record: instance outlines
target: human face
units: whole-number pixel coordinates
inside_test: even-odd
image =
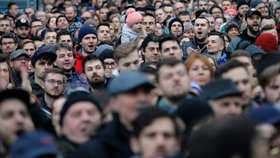
[[[182,27],[181,23],[177,22],[174,22],[171,26],[171,34],[172,34],[176,36],[180,36],[181,35],[183,30],[182,31]]]
[[[198,10],[199,9],[200,10],[204,10],[202,9],[208,10],[208,3],[204,0],[199,0]]]
[[[55,127],[59,126],[60,114],[62,108],[66,100],[66,98],[65,97],[61,97],[61,98],[56,99],[51,106],[52,110],[52,123]]]
[[[28,66],[28,63],[30,59],[23,55],[20,56],[12,61],[10,63],[11,66],[14,70],[19,71],[20,71],[21,68],[25,68],[27,71]]]
[[[37,31],[43,28],[43,23],[40,21],[34,21],[36,22],[32,22],[31,25],[31,31],[32,35],[36,35]]]
[[[0,62],[0,89],[6,89],[10,81],[10,77],[8,65],[6,62]]]
[[[247,5],[241,5],[238,9],[238,14],[243,16],[244,17],[246,13],[249,9],[249,6]]]
[[[119,17],[118,16],[114,16],[116,17],[112,18],[112,23],[114,27],[114,29],[119,29],[121,24],[120,23]]]
[[[65,76],[60,74],[54,73],[49,73],[47,76],[43,85],[43,87],[45,94],[51,98],[55,98],[54,99],[58,98],[63,94],[65,86]]]
[[[198,59],[196,59],[191,66],[188,73],[189,73],[189,75],[190,79],[198,83],[200,85],[198,86],[204,87],[206,83],[208,83],[211,79],[211,73],[208,66],[200,60]]]
[[[239,33],[239,32],[237,28],[233,28],[229,30],[228,33],[229,37],[232,39],[238,35]]]
[[[195,36],[198,41],[203,41],[207,40],[208,33],[209,31],[209,27],[207,23],[207,20],[205,19],[199,19],[201,18],[198,19],[195,21],[194,30],[196,36]]]
[[[228,12],[229,20],[233,19],[235,17],[235,13],[233,12]]]
[[[27,8],[26,7],[25,12],[28,16],[29,18],[33,17],[31,16],[34,15],[34,9],[32,8]]]
[[[60,36],[58,43],[59,41],[59,43],[63,43],[68,44],[72,49],[73,47],[73,43],[71,38],[70,35],[64,35]]]
[[[210,16],[205,18],[209,21],[210,25],[210,30],[213,30],[215,26],[215,20],[213,16]]]
[[[44,43],[46,44],[55,45],[56,43],[56,39],[57,33],[55,32],[47,32],[45,35],[44,39],[43,40]]]
[[[162,57],[162,59],[171,58],[175,58],[179,60],[183,59],[182,58],[182,51],[179,45],[176,41],[173,41],[169,40],[171,41],[166,41],[162,43],[161,53]]]
[[[144,28],[147,33],[154,33],[155,31],[156,26],[155,23],[155,18],[151,16],[144,16],[143,21],[143,26]]]
[[[35,15],[36,15],[36,18],[41,20],[45,25],[46,21],[46,13],[43,11],[37,11]]]
[[[143,52],[145,59],[146,62],[156,63],[160,60],[161,56],[159,49],[159,43],[157,42],[149,42],[145,50],[144,52],[143,50]]]
[[[215,31],[220,32],[221,25],[223,24],[223,19],[221,18],[217,18],[215,21],[215,25],[214,28],[215,26]]]
[[[91,19],[93,18],[91,14],[91,13],[86,11],[86,12],[83,13],[81,17],[82,18],[86,20]]]
[[[84,53],[89,54],[94,53],[92,52],[96,49],[97,43],[97,39],[96,35],[92,34],[89,34],[85,36],[84,37],[81,42],[82,48]]]
[[[244,56],[240,56],[238,57],[233,58],[238,61],[240,61],[240,62],[245,64],[247,69],[250,74],[250,77],[254,78],[253,77],[255,73],[255,70],[253,65],[252,62],[251,58]]]
[[[264,89],[264,93],[267,101],[271,104],[275,104],[279,102],[280,100],[280,76],[278,73],[278,75],[272,78],[269,83]]]
[[[164,7],[164,11],[167,17],[168,16],[173,17],[174,16],[173,7],[169,6],[165,6],[167,7]]]
[[[258,33],[259,31],[261,19],[261,17],[255,14],[251,15],[253,16],[248,17],[246,21],[247,21],[247,26],[250,32],[254,34]]]
[[[139,68],[140,64],[140,60],[139,53],[135,50],[132,52],[127,56],[120,59],[118,63],[118,68],[120,72],[135,70],[137,70]]]
[[[54,29],[56,29],[57,28],[56,23],[56,18],[55,17],[51,17],[50,21],[49,22],[49,28]]]
[[[275,12],[275,16],[278,20],[280,17],[280,9],[277,9]]]
[[[90,85],[94,86],[96,84],[100,84],[98,83],[104,84],[105,82],[105,71],[103,66],[100,60],[92,60],[87,62],[86,62],[85,66],[85,70],[84,71],[86,72],[84,72],[87,79],[90,84]]]
[[[95,104],[91,102],[87,101],[80,101],[75,103],[70,107],[65,115],[63,122],[62,129],[62,134],[68,139],[73,142],[77,144],[81,144],[84,143],[89,140],[90,136],[91,133],[97,129],[97,128],[101,123],[101,115]]]
[[[9,99],[2,101],[0,107],[0,134],[1,142],[5,144],[6,145],[10,145],[14,142],[15,142],[19,135],[23,133],[23,132],[30,131],[34,129],[34,126],[28,111],[26,107],[23,102],[17,99]]]
[[[17,5],[12,5],[10,9],[9,8],[9,12],[14,18],[16,15],[19,11],[19,6]]]
[[[28,35],[30,31],[30,28],[25,26],[21,26],[21,27],[16,28],[17,37],[18,35],[19,37],[24,39],[27,38]]]
[[[67,21],[66,17],[59,17],[61,18],[57,19],[57,28],[61,30],[65,30],[68,29],[69,25],[68,21]]]
[[[156,23],[156,27],[155,34],[160,37],[162,34],[162,25],[160,23]]]
[[[229,1],[222,1],[222,8],[225,12],[226,10],[231,8],[231,2]]]
[[[142,32],[143,26],[142,22],[137,23],[132,25],[132,30],[133,30],[138,33]]]
[[[165,20],[166,16],[165,11],[164,13],[163,9],[158,9],[155,11],[156,21],[160,23],[161,23]]]
[[[113,73],[113,71],[117,66],[117,65],[114,59],[108,58],[103,61],[104,62],[105,70],[105,74],[106,78],[112,78],[113,76],[112,71]]]
[[[111,38],[110,29],[108,26],[103,26],[103,25],[99,27],[98,30],[98,37],[100,41],[104,41],[108,40],[111,41],[111,40],[110,36]]]
[[[32,43],[27,43],[23,45],[23,49],[28,52],[29,56],[32,57],[35,52],[35,45]]]
[[[108,12],[109,12],[109,9],[107,8],[101,8],[100,11],[100,18],[104,21],[106,21]]]
[[[212,10],[212,14],[214,18],[216,18],[220,17],[220,19],[223,15],[220,9],[218,8],[213,8]]]
[[[273,20],[275,19],[263,19],[261,20],[260,29],[261,29],[265,26],[266,26],[270,25],[275,27],[276,25],[275,21]]]
[[[190,23],[191,21],[191,17],[188,15],[180,15],[179,18],[184,24],[186,23]]]
[[[171,119],[166,117],[167,118],[163,117],[162,118],[158,118],[154,120],[151,124],[145,127],[141,132],[138,139],[137,137],[137,145],[140,151],[141,155],[142,158],[163,157],[167,157],[174,156],[179,150],[179,141],[176,136],[176,133],[174,124]]]
[[[214,72],[216,71],[216,67],[215,62],[212,58],[208,57],[208,60],[211,65],[212,68]]]
[[[0,31],[6,33],[10,32],[11,28],[11,24],[9,20],[1,20],[0,23]]]
[[[211,35],[213,36],[209,36],[207,40],[207,49],[210,54],[216,54],[222,51],[224,47],[223,43],[222,42],[222,41],[219,36],[215,35]]]
[[[17,43],[12,39],[14,38],[3,38],[1,42],[1,47],[2,53],[6,55],[11,53],[11,52],[15,51],[17,47]]]
[[[73,56],[73,52],[68,50],[64,48],[62,48],[57,51],[56,50],[57,58],[55,62],[55,65],[59,68],[60,68],[67,72],[71,71],[74,65],[75,61],[74,57]]]
[[[39,79],[43,79],[43,76],[45,72],[46,71],[52,68],[53,68],[53,64],[50,60],[46,61],[48,60],[40,60],[40,59],[36,61],[35,64],[34,68],[35,76],[39,78]]]
[[[169,97],[174,97],[183,96],[187,94],[189,90],[190,85],[189,76],[188,77],[187,71],[184,65],[180,63],[181,64],[176,65],[172,67],[168,66],[162,66],[159,70],[159,87],[162,91],[164,96]]]
[[[185,7],[183,3],[179,2],[175,3],[174,8],[175,14],[177,17],[179,13],[185,10]]]
[[[65,10],[65,15],[68,20],[69,21],[71,21],[69,22],[75,21],[76,16],[77,16],[76,12],[75,12],[73,7],[67,7]]]
[[[242,102],[242,105],[245,105],[249,103],[251,99],[251,95],[252,87],[250,83],[250,75],[247,70],[242,67],[238,67],[233,69],[223,74],[222,75],[223,78],[227,78],[232,80],[235,84],[237,88],[242,94],[241,98]]]
[[[215,115],[217,118],[232,117],[240,116],[242,112],[242,103],[240,99],[240,97],[236,96],[229,96],[214,100],[210,100],[210,104],[213,110]]]
[[[266,11],[266,5],[263,3],[258,4],[255,8],[260,12],[261,12],[262,16],[264,16]]]

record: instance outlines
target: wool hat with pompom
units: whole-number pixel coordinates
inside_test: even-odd
[[[139,23],[143,21],[143,19],[142,15],[138,12],[133,12],[129,14],[128,15],[126,19],[126,23],[129,28],[131,28],[134,24]]]
[[[275,36],[269,33],[264,33],[260,35],[256,38],[255,45],[259,46],[260,48],[266,52],[268,52],[277,51],[278,49],[278,44],[277,40]]]

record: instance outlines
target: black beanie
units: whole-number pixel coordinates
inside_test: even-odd
[[[174,19],[170,20],[168,27],[170,34],[171,32],[171,27],[174,22],[179,22],[180,23],[182,28],[182,32],[184,32],[184,26],[182,21],[178,18],[172,18]]]
[[[71,94],[67,97],[67,99],[62,108],[60,114],[60,119],[59,121],[60,125],[63,125],[63,121],[66,114],[70,107],[74,104],[81,101],[87,101],[92,103],[96,106],[100,113],[102,113],[102,110],[98,101],[95,97],[90,94],[83,92],[75,92]]]
[[[235,10],[238,10],[240,6],[245,5],[246,5],[250,6],[248,1],[244,0],[239,0],[238,4],[237,5],[237,9]]]

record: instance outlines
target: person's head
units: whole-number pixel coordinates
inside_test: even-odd
[[[22,39],[24,39],[28,38],[28,36],[30,32],[30,27],[29,22],[25,19],[20,19],[16,21],[15,28],[15,32],[18,37]]]
[[[210,10],[210,14],[212,14],[214,18],[218,18],[218,17],[222,18],[224,13],[223,14],[223,9],[220,7],[216,5],[216,6],[211,7]]]
[[[208,2],[205,0],[199,0],[198,3],[198,9],[200,10],[204,10],[202,9],[208,10]]]
[[[4,56],[8,56],[11,52],[15,51],[18,45],[16,36],[12,33],[5,33],[1,36],[0,41],[0,47]]]
[[[143,18],[143,26],[145,30],[148,34],[150,33],[154,33],[156,29],[156,20],[154,15],[148,13],[144,15]]]
[[[200,42],[202,42],[206,41],[208,36],[208,32],[210,31],[210,27],[209,22],[206,18],[202,18],[201,17],[197,18],[194,22],[194,25],[195,39]]]
[[[182,35],[184,30],[184,26],[183,22],[179,19],[177,18],[173,18],[175,19],[170,20],[168,28],[170,33],[174,36],[176,37],[180,37]]]
[[[264,17],[263,17],[260,24],[260,30],[261,30],[266,26],[268,25],[274,27],[272,28],[276,28],[276,22],[273,17],[270,16],[266,17],[268,16]]]
[[[219,118],[240,116],[242,112],[242,103],[240,99],[241,94],[231,79],[216,79],[211,81],[207,84],[205,86],[203,89],[203,96],[208,102],[211,106],[214,112],[215,116],[215,117]]]
[[[57,133],[60,134],[61,131],[60,130],[59,119],[60,121],[60,112],[66,100],[66,96],[62,96],[58,98],[54,100],[54,101],[51,106],[52,112],[52,124],[55,128]]]
[[[249,73],[250,71],[250,75],[251,77],[255,76],[255,68],[254,68],[252,59],[250,55],[247,51],[243,50],[237,50],[230,56],[230,60],[236,60],[240,62],[244,63],[244,64],[248,70]]]
[[[134,128],[133,136],[130,143],[132,150],[136,153],[140,154],[140,156],[144,158],[151,157],[155,157],[159,156],[166,157],[173,156],[179,152],[180,145],[179,132],[178,126],[175,120],[174,116],[173,116],[164,110],[155,107],[151,107],[143,110],[139,115],[133,122],[133,130]]]
[[[57,29],[56,22],[56,17],[52,16],[54,17],[50,17],[47,22],[47,26],[46,24],[47,28],[49,28],[53,30]]]
[[[178,16],[180,12],[186,11],[184,10],[186,9],[184,4],[183,3],[178,1],[178,2],[175,3],[173,7],[175,15],[176,16]]]
[[[164,59],[159,62],[158,67],[156,78],[157,82],[158,82],[158,86],[162,92],[164,97],[165,97],[171,100],[177,101],[180,99],[185,97],[189,91],[190,87],[190,83],[189,76],[185,67],[183,63],[180,61],[173,58],[168,58],[170,59]]]
[[[227,11],[226,10],[231,8],[232,6],[231,1],[229,0],[226,0],[222,1],[222,7],[223,11]]]
[[[57,17],[56,21],[56,25],[58,30],[67,30],[69,27],[69,23],[65,15],[61,15]]]
[[[49,45],[45,46],[43,46],[39,48],[31,58],[31,63],[34,69],[35,80],[36,79],[42,80],[45,72],[50,69],[53,68],[53,65],[55,61],[57,56],[56,55],[53,51],[53,46]]]
[[[232,39],[238,35],[240,31],[240,29],[238,25],[233,22],[232,23],[230,22],[226,24],[226,28],[225,31],[228,35],[230,38],[231,39]]]
[[[10,63],[9,61],[11,68],[15,71],[20,72],[21,69],[26,69],[26,71],[28,67],[28,63],[30,59],[30,58],[28,54],[25,50],[21,49],[19,49],[11,53],[9,59],[10,59]]]
[[[19,8],[18,4],[14,2],[10,2],[7,6],[8,11],[9,15],[13,16],[14,17],[18,14],[19,10]]]
[[[96,48],[97,47],[98,37],[97,31],[92,27],[85,25],[79,31],[78,38],[78,42],[82,47],[82,52],[85,54],[92,54]]]
[[[105,22],[107,21],[107,15],[109,11],[110,10],[106,7],[101,7],[103,8],[100,8],[99,12],[99,16],[102,21]]]
[[[2,55],[0,55],[0,80],[1,80],[3,84],[1,84],[0,89],[1,90],[6,89],[10,83],[13,87],[14,86],[14,82],[13,80],[11,68],[8,62],[4,56]]]
[[[173,17],[174,16],[174,12],[173,7],[171,4],[165,4],[163,7],[163,11],[164,11],[167,17]]]
[[[68,44],[72,49],[73,47],[73,40],[72,40],[70,32],[66,30],[60,30],[62,31],[58,31],[57,36],[57,42],[59,43],[63,43]]]
[[[101,123],[102,119],[102,111],[100,105],[98,101],[95,97],[90,94],[83,92],[74,92],[68,96],[61,110],[60,115],[60,119],[61,131],[62,135],[66,137],[67,139],[76,144],[80,144],[84,143],[90,139],[90,135],[94,133]]]
[[[182,58],[182,51],[180,47],[179,42],[176,37],[175,37],[171,35],[165,35],[161,37],[159,41],[159,48],[161,52],[161,55],[162,59],[171,58],[176,58],[177,60],[181,60]]]
[[[226,10],[225,9],[225,14],[228,15],[228,19],[227,17],[228,21],[229,21],[233,19],[237,14],[237,11],[235,9],[231,8]]]
[[[252,8],[256,8],[256,10],[258,10],[261,14],[263,17],[265,15],[266,7],[265,3],[263,1],[255,0],[254,1],[250,1],[250,7]]]
[[[7,18],[4,17],[0,19],[0,32],[8,33],[9,32],[13,29],[10,28],[12,28],[10,20]]]
[[[167,16],[164,11],[163,8],[158,8],[160,9],[156,9],[155,13],[156,21],[160,23],[164,23],[163,22],[166,18]]]
[[[34,125],[31,119],[30,113],[29,110],[30,98],[29,93],[23,90],[19,89],[8,89],[0,92],[1,96],[0,103],[0,134],[1,142],[5,147],[12,145],[23,132],[34,130]]]
[[[268,103],[273,105],[279,102],[280,100],[280,88],[278,88],[280,85],[279,81],[280,75],[280,68],[279,64],[271,66],[270,66],[265,69],[260,75],[258,78],[260,86],[261,86],[265,95],[266,100]]]
[[[56,40],[57,34],[54,30],[50,29],[46,29],[42,31],[41,36],[43,40],[43,43],[46,44],[55,45],[57,41]]]
[[[187,11],[183,11],[178,14],[178,18],[185,24],[186,23],[190,23],[191,21],[191,16],[189,12]]]
[[[39,10],[37,11],[36,11],[35,15],[36,19],[40,19],[45,25],[47,21],[46,12],[44,11]]]
[[[143,27],[143,19],[142,15],[138,12],[133,12],[129,14],[128,15],[126,19],[126,22],[127,26],[133,30],[134,31],[138,33],[142,31]]]
[[[22,49],[23,49],[28,52],[29,56],[32,57],[35,52],[36,48],[36,47],[33,41],[28,39],[26,39],[22,41],[21,44]]]
[[[99,58],[92,54],[88,56],[83,60],[82,66],[83,68],[83,74],[84,72],[85,76],[92,88],[103,88],[104,85],[106,81],[105,72],[105,68],[103,63]]]
[[[112,41],[111,37],[110,26],[108,23],[102,23],[98,25],[96,29],[98,34],[98,39],[100,42],[105,41]]]
[[[245,64],[239,61],[235,60],[231,60],[224,64],[220,66],[219,66],[215,72],[215,77],[218,78],[222,78],[231,79],[235,84],[238,89],[242,94],[241,99],[243,103],[242,104],[242,105],[246,105],[250,102],[251,98],[251,93],[252,87],[250,82],[251,76]]]
[[[124,72],[120,73],[120,75],[112,79],[109,83],[108,88],[109,92],[111,95],[112,102],[114,102],[114,104],[111,109],[115,111],[119,114],[121,122],[128,128],[130,128],[132,121],[138,116],[139,112],[143,107],[152,105],[152,98],[150,94],[150,92],[154,87],[150,80],[147,77],[144,73],[137,71],[127,71],[129,72]]]
[[[112,25],[116,31],[117,30],[120,29],[121,25],[120,19],[120,15],[118,14],[113,14],[112,16],[111,14],[109,21],[111,25],[112,23]]]
[[[250,8],[252,9],[248,10],[245,16],[245,18],[247,25],[248,31],[252,32],[250,33],[254,35],[258,33],[260,28],[261,18],[262,17],[260,12],[255,9],[256,8]]]
[[[142,43],[141,47],[142,53],[144,56],[144,60],[145,62],[156,63],[154,64],[158,63],[161,57],[161,54],[159,48],[159,37],[154,34],[149,34],[149,35],[145,37],[144,41]]]
[[[219,55],[218,57],[219,57],[222,55],[222,51],[223,51],[225,47],[225,43],[223,35],[221,33],[217,33],[213,32],[214,33],[210,33],[208,34],[207,45],[207,49],[209,54],[212,55],[216,55],[220,54]]]
[[[35,36],[36,36],[37,31],[43,28],[44,26],[41,20],[37,19],[33,19],[35,20],[32,20],[30,24],[31,30],[31,34]]]
[[[51,68],[53,69],[49,69],[44,72],[42,80],[43,81],[42,86],[42,87],[44,90],[44,95],[48,96],[48,97],[56,99],[63,95],[64,89],[65,91],[66,83],[66,77],[64,74],[63,70],[55,68]]]
[[[69,6],[65,8],[65,15],[68,21],[71,22],[75,21],[75,19],[77,15],[77,10],[75,6]]]
[[[238,16],[243,18],[243,16],[244,18],[246,13],[249,9],[249,4],[248,3],[244,1],[240,1],[237,6],[237,8]]]
[[[137,45],[135,43],[131,42],[132,43],[123,44],[119,45],[115,50],[115,54],[114,54],[116,62],[117,62],[118,66],[118,70],[121,72],[125,71],[136,70],[139,68],[140,64],[140,56],[137,49]]]
[[[75,61],[74,57],[73,48],[71,48],[68,44],[62,43],[57,43],[54,48],[54,52],[57,56],[57,58],[54,64],[59,68],[64,70],[66,72],[71,72],[74,66]]]
[[[213,78],[214,74],[214,70],[213,70],[211,65],[206,57],[200,54],[191,54],[193,55],[189,55],[185,63],[186,68],[188,72],[190,80],[194,81],[199,84],[200,87],[204,87],[206,83],[207,83]]]

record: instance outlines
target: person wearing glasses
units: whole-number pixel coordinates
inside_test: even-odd
[[[18,45],[16,41],[17,41],[16,36],[12,33],[4,33],[0,39],[0,48],[2,52],[2,53],[6,59],[10,59],[8,58],[11,53],[16,50],[16,49]]]
[[[48,118],[51,118],[52,114],[52,105],[54,101],[58,98],[62,96],[65,88],[66,82],[66,77],[63,72],[63,70],[55,68],[53,68],[46,71],[45,72],[43,76],[43,86],[44,92],[43,96],[39,98],[39,103],[40,101],[42,111],[43,111]]]

